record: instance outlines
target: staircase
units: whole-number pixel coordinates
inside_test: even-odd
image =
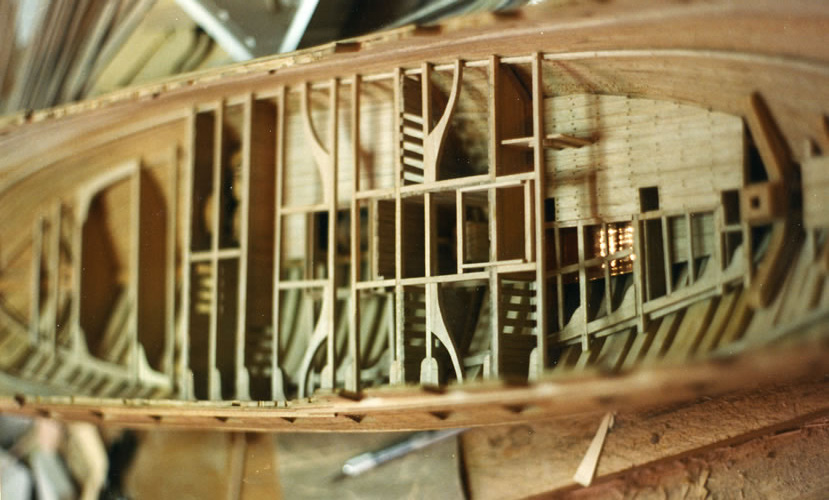
[[[404,371],[406,380],[419,382],[421,362],[426,356],[425,340],[426,324],[426,293],[424,288],[420,287],[412,288],[404,291],[404,333],[403,338],[404,360]]]
[[[419,184],[424,182],[424,146],[423,117],[417,114],[404,111],[401,115],[400,120],[400,144],[403,184]]]
[[[501,315],[500,319],[501,331],[500,340],[501,374],[522,377],[528,377],[530,354],[537,342],[534,330],[536,325],[535,310],[536,295],[535,290],[535,283],[531,281],[503,281],[501,289]]]

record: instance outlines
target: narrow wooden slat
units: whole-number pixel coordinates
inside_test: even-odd
[[[547,269],[545,259],[546,237],[544,223],[543,201],[547,183],[544,153],[542,148],[544,132],[543,95],[542,54],[538,52],[533,54],[532,65],[532,114],[534,141],[533,162],[533,170],[535,174],[534,185],[534,192],[535,254],[537,262],[535,280],[537,284],[536,307],[536,327],[537,345],[536,352],[537,372],[541,373],[547,365],[547,328],[546,289],[545,282]]]

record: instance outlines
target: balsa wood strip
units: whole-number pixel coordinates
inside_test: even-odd
[[[583,486],[588,486],[592,483],[599,461],[601,453],[608,431],[613,426],[613,414],[609,413],[604,416],[594,437],[582,461],[572,479]]]

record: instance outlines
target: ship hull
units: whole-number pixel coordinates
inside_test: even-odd
[[[829,12],[811,4],[691,4],[654,7],[631,5],[576,6],[451,22],[440,29],[413,28],[178,79],[8,121],[0,138],[0,257],[0,329],[8,410],[139,425],[178,425],[244,429],[374,430],[467,426],[674,401],[825,372],[829,314],[826,185],[829,97],[829,52],[820,41]]]

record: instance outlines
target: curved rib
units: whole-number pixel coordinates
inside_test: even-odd
[[[310,366],[315,355],[326,339],[332,326],[328,325],[327,316],[328,307],[331,307],[330,300],[328,300],[329,294],[324,294],[323,304],[320,313],[320,317],[309,342],[298,371],[299,375],[298,386],[298,398],[306,397],[305,392],[308,374],[310,370]]]
[[[462,64],[460,60],[456,60],[454,66],[454,73],[451,91],[447,104],[439,121],[424,140],[424,169],[427,180],[436,181],[437,169],[443,150],[442,146],[447,132],[449,121],[457,105],[462,74]],[[424,116],[427,116],[426,110],[424,110]]]
[[[771,221],[773,225],[771,231],[769,247],[765,257],[758,265],[751,279],[750,296],[751,304],[756,308],[764,308],[773,300],[778,289],[777,285],[783,278],[790,262],[791,253],[796,249],[800,239],[800,233],[795,227],[789,197],[792,191],[800,187],[793,185],[796,181],[792,173],[794,168],[786,139],[780,131],[763,97],[756,92],[750,96],[746,117],[746,121],[766,170],[769,179],[766,183],[749,184],[744,191],[752,190],[762,201],[759,210],[754,211],[749,204],[743,202],[743,207],[748,208],[746,217],[749,223]],[[762,189],[752,189],[755,185]]]
[[[330,154],[321,141],[314,127],[311,119],[310,104],[310,85],[307,81],[302,88],[302,97],[301,101],[302,111],[302,121],[306,137],[311,146],[312,155],[316,164],[321,181],[323,185],[324,201],[329,203],[331,195],[328,183],[323,181],[330,176]]]
[[[457,351],[457,348],[447,328],[443,319],[444,315],[442,305],[438,295],[437,283],[432,283],[427,285],[430,289],[430,300],[432,303],[432,311],[438,312],[432,316],[429,327],[430,330],[446,348],[450,356],[456,375],[458,381],[463,381],[463,374]]]

